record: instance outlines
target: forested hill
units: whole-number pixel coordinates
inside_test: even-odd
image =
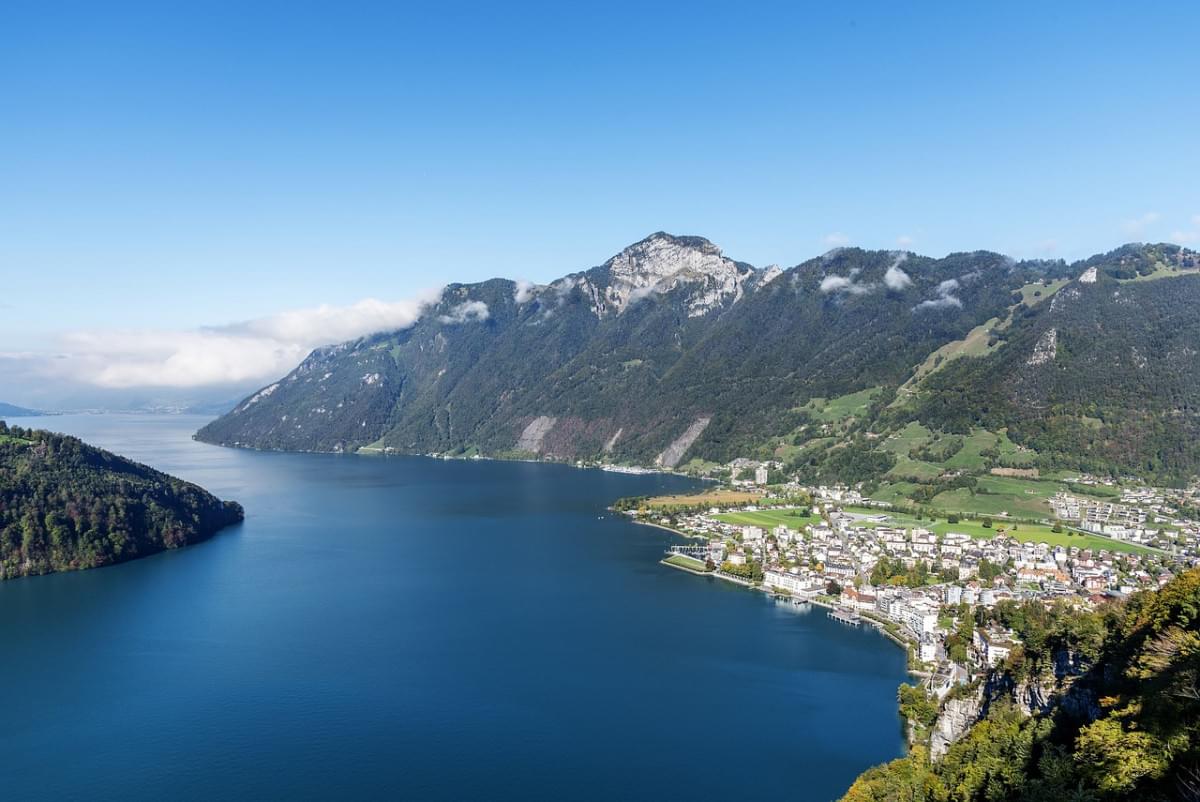
[[[1200,469],[1196,419],[1200,396],[1195,359],[1200,350],[1200,284],[1195,253],[1173,246],[1132,245],[1079,263],[1020,261],[985,251],[952,254],[939,260],[906,252],[839,249],[791,268],[758,268],[727,258],[708,240],[659,233],[627,248],[601,265],[539,287],[501,279],[448,287],[412,327],[316,350],[292,373],[254,394],[197,433],[206,442],[267,449],[506,455],[682,466],[694,461],[725,462],[738,456],[781,460],[814,481],[874,481],[897,466],[885,438],[918,420],[932,436],[983,427],[1006,434],[1028,459],[1094,471],[1184,477]],[[864,392],[860,410],[834,427],[818,406]],[[936,470],[926,467],[919,481],[937,479]]]
[[[232,501],[223,502],[200,487],[88,445],[73,437],[42,431],[10,427],[0,420],[0,579],[102,566],[192,544],[243,518],[242,506]]]
[[[908,756],[862,774],[842,802],[1001,802],[1195,802],[1200,799],[1200,568],[1180,575],[1159,591],[1139,593],[1126,602],[1113,602],[1093,612],[1042,608],[1039,601],[998,609],[999,616],[1023,638],[1025,644],[994,671],[979,691],[952,692],[947,706],[970,710],[981,701],[977,721],[938,759],[930,761],[928,751],[918,744]],[[931,710],[925,724],[937,713]]]

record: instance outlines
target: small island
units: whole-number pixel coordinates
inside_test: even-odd
[[[10,427],[0,420],[0,579],[100,567],[188,545],[207,539],[221,529],[243,520],[244,511],[236,501],[223,501],[198,486],[82,442],[77,438],[45,431]]]

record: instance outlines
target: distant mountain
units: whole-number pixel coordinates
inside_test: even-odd
[[[1059,384],[1031,379],[1011,388],[1016,352],[1036,344],[1045,316],[1068,315],[1074,293],[1123,292],[1103,302],[1121,310],[1150,298],[1185,297],[1198,286],[1193,253],[1171,246],[1132,246],[1084,263],[1018,261],[982,250],[935,259],[904,252],[840,249],[788,269],[758,268],[727,258],[708,240],[657,233],[601,264],[539,287],[498,279],[471,285],[451,284],[413,327],[316,350],[292,373],[247,398],[196,435],[207,442],[258,448],[329,451],[377,450],[599,459],[674,467],[695,460],[725,461],[738,455],[794,458],[796,445],[812,446],[800,458],[815,471],[835,464],[831,477],[887,471],[887,455],[878,454],[878,435],[918,419],[949,428],[1008,424],[1015,438],[1047,439],[1032,422],[1047,416],[1026,401],[1037,397],[1057,411]],[[1192,431],[1193,377],[1172,373],[1198,344],[1191,311],[1165,309],[1146,320],[1136,359],[1150,359],[1161,404],[1143,410],[1163,432],[1156,443]],[[811,404],[869,390],[874,401],[839,435],[853,444],[817,442]],[[1088,384],[1062,379],[1111,412],[1131,405],[1132,385],[1105,381],[1108,366],[1056,353],[1054,365],[1092,365]],[[1196,445],[1186,444],[1155,465],[1181,472],[1200,464]],[[965,370],[986,371],[970,381],[976,392],[966,407],[948,402]],[[1086,320],[1061,324],[1064,348],[1082,338]],[[1175,344],[1164,351],[1154,332],[1166,326]],[[1115,339],[1123,332],[1105,329],[1093,347]],[[1142,439],[1126,450],[1140,461],[1145,456]],[[992,396],[1007,410],[1003,415],[979,399]],[[1127,459],[1116,449],[1100,449],[1103,459]],[[1065,300],[1041,303],[1066,285]],[[983,359],[952,360],[951,356],[983,354]]]
[[[2,402],[0,402],[0,418],[25,417],[40,416],[46,414],[39,411],[18,406]]]
[[[184,546],[206,539],[225,526],[242,520],[243,510],[236,502],[223,502],[200,487],[88,445],[75,438],[48,432],[9,427],[0,421],[0,579],[101,566]]]

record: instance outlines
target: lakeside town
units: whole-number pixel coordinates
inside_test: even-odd
[[[1021,647],[1019,636],[997,623],[996,609],[1032,600],[1089,609],[1107,600],[1162,586],[1187,567],[1200,565],[1200,522],[1191,511],[1200,506],[1200,488],[1115,487],[1113,482],[1086,476],[1072,477],[1072,488],[1105,487],[1094,495],[1060,492],[1045,500],[1052,514],[1040,520],[1019,520],[1006,514],[974,515],[900,509],[845,486],[806,486],[792,482],[768,484],[778,466],[741,459],[728,468],[737,479],[697,495],[622,500],[613,507],[639,522],[662,527],[688,538],[688,543],[669,546],[664,565],[758,589],[794,603],[825,606],[833,618],[849,625],[873,625],[908,650],[910,669],[930,694],[942,699],[953,687],[973,681]]]

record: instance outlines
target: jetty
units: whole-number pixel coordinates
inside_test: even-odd
[[[690,557],[695,559],[704,560],[708,554],[708,547],[705,543],[704,545],[674,545],[668,548],[666,552],[667,556],[676,555],[680,555]]]
[[[845,624],[857,627],[862,624],[862,618],[855,612],[838,609],[831,609],[828,613],[828,617]]]

